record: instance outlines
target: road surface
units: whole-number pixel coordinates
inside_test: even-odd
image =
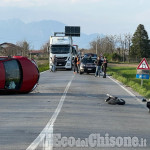
[[[82,74],[84,75],[75,74],[71,71],[58,71],[54,73],[48,71],[41,74],[39,85],[37,89],[30,94],[20,95],[0,95],[0,150],[29,150],[33,149],[40,150],[74,150],[78,149],[87,150],[95,149],[96,150],[100,149],[105,150],[113,149],[114,150],[119,149],[150,150],[150,115],[144,104],[128,91],[110,78],[108,77],[105,79],[101,77],[100,78],[96,77],[92,74]],[[126,101],[126,105],[122,106],[114,105],[110,105],[105,102],[106,96],[107,93],[122,98]],[[125,138],[128,138],[128,143],[131,139],[129,145],[125,145]],[[53,145],[51,144],[54,137],[55,139]],[[104,144],[102,141],[104,139]]]

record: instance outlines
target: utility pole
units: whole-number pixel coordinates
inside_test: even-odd
[[[96,42],[96,54],[98,54],[98,37],[97,35]]]
[[[96,42],[96,55],[97,53],[97,40]]]

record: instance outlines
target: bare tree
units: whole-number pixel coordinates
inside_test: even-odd
[[[102,53],[103,54],[107,54],[105,53],[109,54],[118,53],[121,57],[122,55],[123,61],[125,61],[130,52],[130,49],[132,36],[129,32],[128,34],[120,35],[108,35],[104,37],[98,37],[94,40],[90,42],[90,50],[99,55]]]
[[[47,53],[47,49],[49,44],[49,41],[45,43],[41,46],[40,50],[41,50],[45,53]]]
[[[23,56],[27,56],[29,52],[30,48],[30,46],[29,42],[28,42],[25,40],[21,41],[20,41],[15,44],[20,47],[21,47],[21,55]]]
[[[128,54],[129,56],[131,43],[132,36],[129,32],[128,34],[120,35],[119,35],[117,39],[118,39],[118,46],[117,50],[119,50],[119,54],[121,54],[123,59],[123,63],[127,57]]]
[[[102,52],[102,54],[107,53],[111,53],[111,54],[115,51],[116,43],[116,36],[106,36],[102,38],[101,37],[97,37],[97,39],[92,41],[90,44],[91,48],[91,49],[95,50],[95,54],[96,52],[99,56]]]
[[[129,57],[130,53],[130,49],[132,41],[132,36],[133,38],[132,34],[128,33],[129,34],[126,34],[127,45],[128,55]],[[130,56],[129,58],[129,63],[130,61]]]

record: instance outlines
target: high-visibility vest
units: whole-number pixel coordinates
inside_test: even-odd
[[[77,64],[80,64],[80,61],[78,57],[77,60]]]

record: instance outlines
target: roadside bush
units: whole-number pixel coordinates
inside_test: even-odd
[[[38,65],[38,68],[40,72],[42,72],[48,70],[49,70],[49,63],[45,63],[47,64],[42,64]]]
[[[150,91],[147,91],[146,93],[146,97],[149,97],[150,99]]]
[[[107,59],[109,63],[112,59],[112,54],[106,53],[104,53],[103,56],[105,56]]]
[[[113,53],[112,56],[112,61],[121,61],[121,59],[122,59],[120,55],[116,53]]]

